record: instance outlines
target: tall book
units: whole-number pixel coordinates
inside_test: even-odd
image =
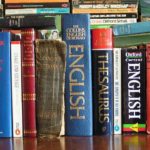
[[[121,134],[122,132],[122,114],[121,110],[122,102],[122,98],[121,93],[122,95],[121,82],[121,48],[113,48],[113,65],[114,65],[113,69],[114,77],[113,75],[114,79],[114,89],[113,87],[114,93],[114,113],[113,111],[114,119],[114,124],[113,122],[114,128],[114,134]]]
[[[122,119],[123,133],[132,133],[145,132],[146,130],[146,83],[145,85],[146,79],[146,56],[145,49],[141,49],[133,48],[134,49],[128,48],[126,48],[121,50],[122,60],[122,99]]]
[[[65,90],[65,106],[66,110],[65,114],[65,127],[66,135],[73,136],[91,136],[93,133],[93,128],[92,123],[93,125],[92,108],[92,85],[91,58],[91,50],[90,27],[90,19],[88,14],[75,14],[77,15],[67,14],[69,15],[64,15],[62,19],[62,30],[63,34],[62,36],[67,45],[66,67]]]
[[[36,106],[37,114],[36,112],[37,124],[37,130],[38,136],[47,137],[59,136],[61,132],[62,127],[65,127],[63,126],[64,106],[64,93],[65,75],[66,53],[66,43],[58,40],[44,40],[40,39],[42,40],[36,40],[35,44],[36,64],[36,83],[37,99]]]
[[[147,119],[146,117],[147,121],[147,133],[150,134],[150,116],[149,118],[150,114],[150,77],[149,79],[150,73],[150,44],[146,44],[146,99],[147,109],[146,107],[147,113],[146,111],[147,115]]]
[[[12,41],[11,44],[11,66],[12,84],[12,106],[13,124],[13,137],[21,137],[23,136],[22,117],[22,92],[21,75],[21,45],[20,41]]]
[[[21,40],[22,58],[22,81],[23,107],[23,132],[24,136],[35,137],[36,135],[36,123],[35,102],[36,98],[35,87],[35,61],[34,46],[35,36],[35,32],[33,28],[27,28],[21,30]]]
[[[94,135],[101,135],[112,134],[113,132],[113,42],[112,29],[110,28],[102,28],[98,29],[94,29],[91,31],[92,37],[92,63],[93,89],[93,117]]]
[[[12,103],[11,80],[11,62],[10,41],[11,41],[10,37],[10,32],[0,32],[0,107],[1,105],[0,114],[0,137],[12,137]]]

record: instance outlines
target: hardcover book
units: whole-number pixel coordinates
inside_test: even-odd
[[[146,102],[147,106],[146,104],[147,108],[146,107],[147,113],[146,111],[147,115],[146,114],[147,118],[146,117],[147,120],[147,133],[150,134],[150,116],[149,118],[150,114],[150,77],[149,79],[150,73],[150,44],[146,44]]]
[[[150,21],[147,21],[143,22],[132,23],[124,24],[117,24],[113,26],[113,32],[115,36],[123,35],[138,34],[143,33],[150,32]]]
[[[69,15],[64,15],[62,19],[62,30],[63,34],[62,36],[67,45],[66,67],[65,90],[65,110],[66,108],[65,117],[65,130],[66,135],[73,136],[89,136],[93,135],[93,126],[92,99],[92,85],[91,58],[91,50],[90,27],[90,16],[87,14],[77,14],[75,15],[71,14],[67,14]]]
[[[0,32],[0,107],[1,105],[0,114],[0,137],[12,137],[12,94],[11,89],[12,91],[11,85],[12,87],[11,80],[11,60],[10,43],[10,32]]]
[[[21,73],[21,45],[20,41],[11,41],[11,66],[12,84],[12,107],[13,125],[13,137],[22,137],[23,135],[22,115],[22,90]]]
[[[121,48],[125,47],[138,46],[144,44],[146,44],[150,42],[150,33],[144,33],[142,34],[135,34],[127,35],[115,36],[114,39],[114,47],[120,48],[121,46]]]
[[[36,40],[35,44],[36,62],[36,80],[37,100],[36,104],[37,116],[37,130],[38,136],[47,137],[59,136],[63,127],[64,105],[64,92],[65,76],[66,54],[66,46],[65,42],[60,41],[56,40]]]
[[[94,135],[101,135],[112,134],[113,132],[113,42],[112,29],[110,28],[104,28],[100,29],[94,29],[91,31],[92,37],[92,74],[93,78],[92,82],[93,84],[93,117]]]
[[[146,79],[146,67],[145,69],[146,63],[146,54],[145,49],[140,49],[132,48],[134,49],[127,48],[121,50],[122,60],[122,99],[122,119],[123,133],[132,133],[145,132],[146,130]]]
[[[0,28],[10,28],[8,29],[13,28],[32,28],[30,27],[38,28],[42,28],[46,27],[55,28],[55,16],[53,15],[48,15],[44,14],[38,15],[20,15],[20,14],[16,16],[15,15],[11,16],[7,16],[4,18],[0,18]]]
[[[22,94],[23,100],[23,133],[25,137],[35,137],[36,135],[36,115],[35,110],[36,112],[35,102],[36,98],[35,83],[35,61],[34,50],[35,32],[33,28],[28,28],[24,29],[21,29],[21,41],[22,59]]]

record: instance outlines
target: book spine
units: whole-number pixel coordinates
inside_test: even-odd
[[[72,8],[72,13],[74,14],[81,13],[79,14],[84,13],[88,13],[92,14],[105,13],[103,14],[110,13],[118,13],[116,14],[121,13],[137,13],[138,12],[137,8],[119,8],[115,9],[113,8],[107,9],[108,8],[101,9],[95,8],[97,9],[91,8]]]
[[[112,18],[116,19],[123,18],[121,19],[126,18],[137,18],[138,16],[138,14],[136,13],[109,13],[105,14],[92,14],[90,15],[90,19],[101,19],[108,18],[112,19]]]
[[[54,7],[65,8],[69,8],[70,6],[70,4],[66,2],[60,2],[54,3],[56,2],[52,3],[16,3],[18,4],[13,3],[5,4],[5,9],[13,9],[28,8],[50,8],[48,7],[53,8],[53,7],[56,8]]]
[[[144,132],[146,131],[146,83],[145,85],[146,79],[145,81],[146,76],[145,67],[146,63],[145,58],[145,54],[146,54],[144,49],[132,49],[126,48],[128,49],[123,49],[121,50],[122,64],[122,89],[122,96],[123,100],[122,107],[122,119],[123,133]]]
[[[35,64],[34,47],[35,33],[33,28],[30,28],[26,29],[22,29],[21,32],[21,40],[22,58],[22,81],[23,105],[23,132],[24,136],[33,137],[37,136],[36,135],[36,124],[35,105],[36,96],[35,89]]]
[[[133,34],[129,35],[117,36],[114,37],[114,47],[119,47],[117,48],[121,47],[124,48],[122,47],[127,47],[136,46],[149,43],[150,35],[150,33],[146,33],[142,34]]]
[[[62,23],[63,39],[66,43],[67,44],[66,69],[65,101],[66,114],[65,117],[65,127],[66,135],[75,136],[90,136],[93,134],[93,130],[92,99],[92,80],[91,73],[92,75],[91,68],[91,51],[90,28],[90,16],[85,14],[77,14],[75,15],[71,14],[67,14],[69,15],[64,15],[62,19]]]
[[[29,0],[31,1],[25,0],[5,0],[5,4],[10,3],[37,3],[37,0]],[[38,0],[38,3],[48,3],[61,2],[69,2],[69,0]]]
[[[94,19],[92,18],[90,19],[91,25],[100,24],[119,24],[132,23],[136,23],[137,22],[137,18],[122,18],[124,19],[118,18],[119,19],[115,18],[111,19],[109,18],[105,19],[107,18],[103,19]]]
[[[101,28],[103,29],[93,29],[91,33],[92,33],[92,66],[93,82],[92,80],[93,86],[93,113],[94,113],[93,117],[94,135],[101,135],[112,134],[113,132],[113,64],[113,42],[112,29],[110,28],[105,28],[107,29]]]
[[[114,72],[114,114],[113,112],[114,116],[114,134],[121,134],[122,132],[122,114],[121,109],[122,105],[121,101],[122,103],[121,89],[122,91],[121,86],[121,48],[114,48],[113,50],[114,54],[113,61],[114,68],[113,66]]]
[[[13,120],[13,137],[21,137],[23,136],[22,117],[22,92],[21,75],[21,46],[20,41],[12,41],[11,44],[11,66],[12,82],[12,104]]]
[[[38,15],[32,16],[34,15],[29,16],[20,15],[16,16],[8,16],[4,18],[0,19],[0,28],[26,28],[24,27],[28,28],[32,27],[37,28],[44,28],[46,27],[55,28],[55,17],[53,16],[42,15]],[[32,19],[32,23],[31,21]]]
[[[146,97],[147,109],[146,107],[147,113],[147,133],[150,134],[150,116],[149,118],[150,112],[150,77],[149,79],[150,71],[150,44],[147,44],[146,47]]]
[[[150,32],[150,22],[148,21],[146,22],[131,23],[127,24],[122,24],[118,25],[120,24],[117,25],[117,24],[113,26],[113,32],[115,36],[123,35],[136,34],[144,33],[146,32]]]
[[[84,3],[80,3],[82,4],[74,5],[73,6],[73,7],[84,8],[84,9],[91,8],[107,9],[116,9],[120,8],[124,9],[129,8],[137,8],[138,6],[138,4],[118,4],[120,3],[116,4],[111,3],[113,4],[110,3],[108,4],[97,3],[97,4]]]
[[[12,98],[11,85],[11,63],[10,46],[10,33],[8,32],[0,32],[0,86],[0,107],[1,105],[0,114],[0,137],[12,137],[12,101],[11,96]]]
[[[54,7],[56,8],[29,8],[15,9],[5,9],[5,14],[6,16],[13,15],[18,15],[22,14],[22,15],[37,14],[43,14],[43,13],[47,14],[51,13],[52,14],[59,14],[70,13],[70,8],[60,8]]]
[[[50,137],[56,136],[56,137],[60,135],[61,130],[63,122],[64,121],[62,116],[64,116],[64,93],[65,75],[66,53],[66,43],[58,40],[36,40],[35,44],[36,64],[36,86],[37,96],[36,109],[37,127],[37,132],[39,136]]]

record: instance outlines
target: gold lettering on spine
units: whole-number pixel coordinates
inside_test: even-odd
[[[108,63],[109,63],[108,58],[108,56],[109,58],[108,53],[104,54],[106,55],[102,55],[98,56],[98,65],[99,63],[98,72],[98,82],[99,88],[98,95],[99,95],[98,99],[99,109],[98,107],[99,111],[99,122],[102,123],[111,121],[109,119],[109,86],[108,88],[109,79],[108,74],[109,76],[109,70]]]
[[[84,111],[85,109],[85,93],[83,89],[85,85],[84,81],[85,81],[84,65],[83,61],[84,57],[84,45],[69,45],[69,58],[74,61],[69,65],[70,70],[69,77],[69,81],[70,99],[70,111],[72,111],[70,118],[71,120],[76,119],[85,119]]]

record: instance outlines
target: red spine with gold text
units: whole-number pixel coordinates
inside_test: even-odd
[[[36,135],[36,124],[35,105],[35,101],[36,97],[35,92],[35,62],[34,51],[34,47],[35,33],[33,28],[29,28],[27,29],[22,29],[21,32],[21,37],[22,55],[22,83],[23,101],[23,132],[25,137],[35,137]]]

